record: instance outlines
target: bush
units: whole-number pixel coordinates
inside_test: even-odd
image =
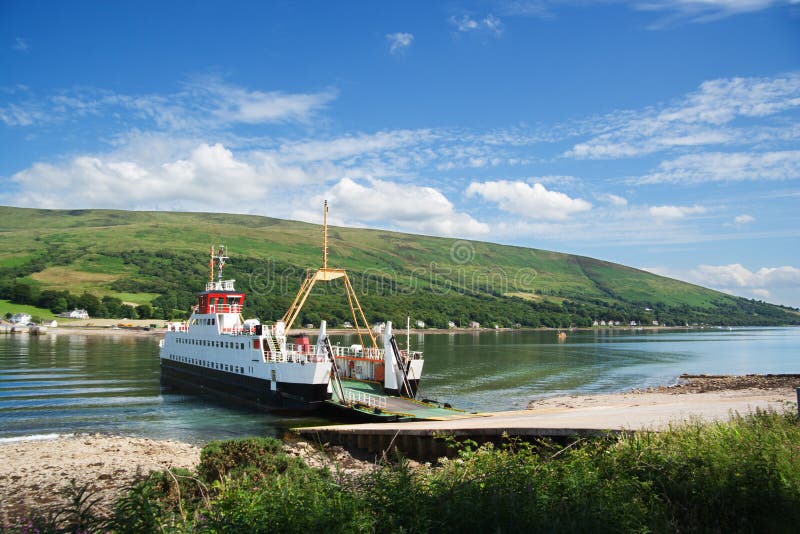
[[[282,473],[291,466],[298,468],[306,467],[304,463],[294,461],[283,452],[282,442],[273,438],[248,438],[211,442],[202,449],[198,473],[204,480],[210,483],[244,471],[266,474]]]

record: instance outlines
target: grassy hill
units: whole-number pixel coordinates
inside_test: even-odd
[[[682,324],[696,322],[719,324],[797,324],[800,316],[789,309],[748,300],[616,264],[590,258],[535,249],[365,229],[330,227],[329,265],[348,269],[371,319],[401,320],[408,312],[434,326],[477,320],[487,325],[519,323],[532,326],[587,325],[594,319]],[[0,298],[50,308],[73,304],[84,293],[98,297],[83,303],[106,305],[107,314],[121,303],[152,306],[154,316],[178,315],[188,308],[207,275],[208,248],[213,244],[226,244],[232,257],[226,275],[237,278],[237,287],[248,292],[249,314],[272,320],[282,316],[307,269],[321,264],[321,226],[258,216],[201,213],[135,212],[104,210],[46,210],[0,207]],[[321,317],[335,322],[347,319],[346,304],[335,286],[321,289],[307,308],[302,322],[317,322]]]

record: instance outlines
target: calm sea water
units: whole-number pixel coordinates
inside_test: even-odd
[[[563,394],[613,392],[638,387],[673,383],[680,373],[742,374],[747,373],[800,373],[800,328],[743,328],[730,330],[670,331],[626,331],[570,332],[566,341],[559,343],[554,332],[496,332],[411,335],[410,347],[425,350],[426,361],[421,394],[469,410],[500,410],[522,408],[532,399]],[[50,335],[44,336],[0,335],[0,439],[7,440],[20,436],[90,432],[107,432],[195,442],[249,435],[278,435],[290,427],[325,422],[319,418],[285,418],[249,411],[164,389],[160,387],[157,337]],[[345,336],[333,340],[347,345],[356,341]]]

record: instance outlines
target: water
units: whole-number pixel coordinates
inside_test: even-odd
[[[523,408],[534,398],[565,394],[614,392],[639,387],[673,383],[680,373],[738,374],[755,373],[800,373],[800,328],[743,328],[730,330],[674,331],[594,331],[569,332],[566,342],[558,343],[554,332],[495,332],[411,335],[411,347],[425,350],[426,361],[421,394],[469,410],[501,410]],[[157,337],[62,335],[37,336],[0,335],[0,439],[7,440],[22,436],[92,432],[107,432],[202,443],[208,440],[251,435],[278,435],[290,427],[325,422],[318,418],[288,418],[259,413],[160,388]],[[333,337],[333,341],[345,344],[356,342],[352,337]]]

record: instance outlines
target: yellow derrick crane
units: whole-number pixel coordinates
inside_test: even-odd
[[[328,244],[327,221],[328,205],[327,199],[324,203],[323,238],[323,257],[322,268],[315,270],[309,270],[292,304],[282,319],[288,331],[299,315],[314,286],[318,282],[329,282],[341,278],[344,282],[345,292],[353,319],[353,323],[362,346],[365,346],[363,333],[366,333],[373,347],[377,349],[377,342],[368,325],[365,315],[350,281],[344,269],[333,269],[327,267]]]

